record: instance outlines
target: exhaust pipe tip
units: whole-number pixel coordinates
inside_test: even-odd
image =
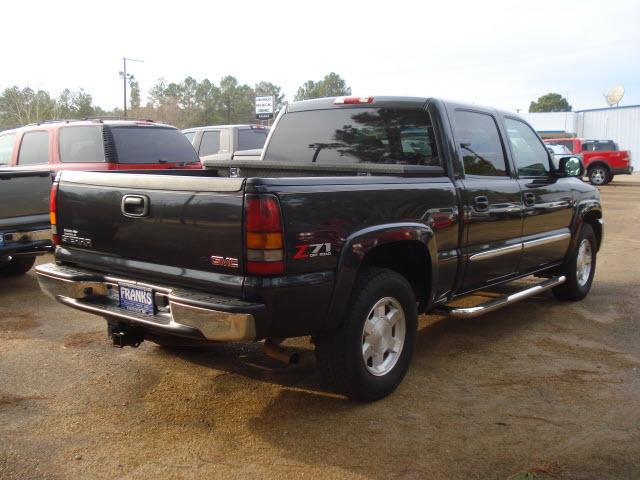
[[[269,338],[265,340],[263,348],[265,354],[269,357],[289,365],[300,364],[300,355],[296,352],[290,350],[280,345],[283,339],[273,339]]]

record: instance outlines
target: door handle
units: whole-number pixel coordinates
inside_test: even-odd
[[[126,216],[131,217],[143,217],[148,215],[149,211],[149,201],[148,197],[141,195],[126,195],[122,197],[121,209],[122,213]]]
[[[526,206],[531,206],[535,205],[536,201],[535,194],[532,192],[525,192],[523,196],[524,196],[524,202]]]
[[[487,211],[489,208],[489,202],[488,197],[484,196],[478,196],[474,198],[474,206],[476,210],[477,211]]]

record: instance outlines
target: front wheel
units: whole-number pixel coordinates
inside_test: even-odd
[[[349,308],[342,324],[336,331],[316,336],[314,340],[316,345],[316,357],[323,379],[334,388],[352,398],[363,401],[372,401],[385,397],[394,391],[404,377],[413,354],[417,328],[417,306],[412,287],[403,276],[392,270],[379,268],[367,268],[359,277],[354,289]]]
[[[554,288],[553,292],[557,299],[568,301],[575,301],[582,300],[589,293],[594,277],[596,266],[596,254],[597,242],[593,229],[590,224],[585,223],[582,227],[575,247],[571,254],[563,272],[566,277],[566,282]]]
[[[0,276],[15,276],[24,274],[30,270],[33,266],[35,262],[36,258],[35,256],[22,256],[18,257],[13,257],[8,263],[4,264],[0,264]]]

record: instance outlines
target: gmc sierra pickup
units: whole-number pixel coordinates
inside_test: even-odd
[[[374,400],[391,393],[405,376],[413,353],[419,313],[441,310],[455,317],[475,317],[551,288],[558,299],[581,300],[590,291],[603,232],[598,190],[578,179],[583,169],[577,157],[567,157],[555,168],[542,141],[528,124],[512,113],[428,98],[372,97],[342,97],[291,103],[279,116],[264,147],[261,160],[208,162],[209,170],[134,173],[62,172],[51,191],[57,262],[36,267],[42,290],[69,307],[105,317],[115,345],[137,345],[146,338],[161,344],[176,342],[265,341],[272,346],[285,337],[312,335],[320,372],[336,389],[355,399]],[[449,303],[456,298],[533,274],[540,280],[520,291],[471,307],[455,307]]]

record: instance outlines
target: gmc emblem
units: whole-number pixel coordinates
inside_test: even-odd
[[[210,258],[212,266],[217,266],[233,268],[238,268],[238,258],[229,257],[215,256],[211,256]]]

